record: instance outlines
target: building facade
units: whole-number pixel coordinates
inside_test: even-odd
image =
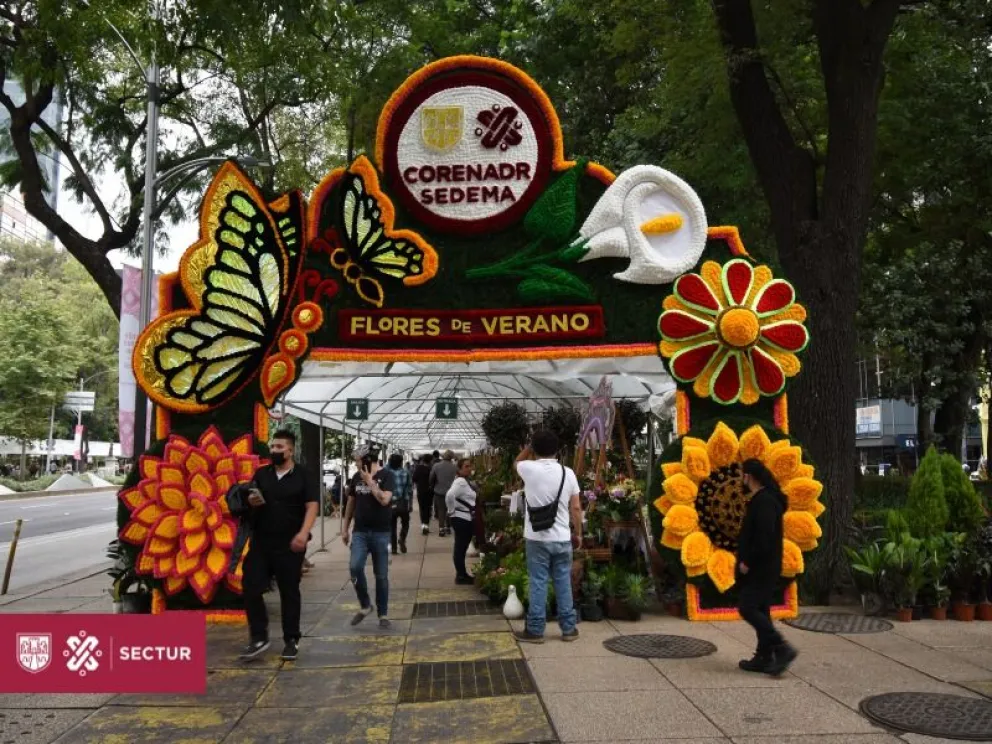
[[[37,220],[27,213],[20,192],[16,189],[8,191],[0,188],[0,237],[8,237],[20,240],[54,242],[54,236]],[[58,210],[62,173],[58,154],[53,150],[51,154],[39,153],[39,163],[44,174],[47,185],[46,199],[53,210]],[[63,115],[63,106],[61,97],[56,94],[56,98],[44,113],[42,118],[51,126],[57,130],[61,130]],[[24,102],[23,90],[17,81],[8,79],[4,83],[4,93],[10,97],[17,106]],[[6,130],[9,125],[9,116],[5,108],[0,107],[0,130]],[[11,152],[0,150],[0,162],[6,162],[14,157]]]

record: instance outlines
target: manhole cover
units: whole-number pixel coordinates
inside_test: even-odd
[[[796,618],[783,621],[788,625],[804,630],[823,633],[842,634],[858,634],[884,632],[892,629],[893,625],[888,621],[878,618],[861,615],[840,613],[809,613],[803,614]]]
[[[705,656],[713,653],[718,649],[715,645],[707,641],[691,637],[655,634],[637,634],[613,637],[603,642],[604,647],[616,653],[641,658],[692,658]]]
[[[405,665],[402,673],[399,697],[399,704],[444,701],[526,694],[533,694],[536,690],[525,661],[517,660],[495,660],[468,662],[424,663]]]
[[[414,603],[413,618],[436,618],[457,617],[502,614],[502,609],[500,605],[496,605],[484,600],[473,600],[469,601],[455,601]]]
[[[898,731],[960,740],[983,741],[992,740],[992,702],[982,699],[975,699],[954,695],[930,693],[889,693],[870,697],[861,701],[860,710],[867,717],[881,726]]]

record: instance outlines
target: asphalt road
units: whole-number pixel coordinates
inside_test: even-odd
[[[24,520],[15,556],[9,589],[9,593],[24,592],[43,582],[88,569],[95,571],[108,564],[105,554],[107,544],[114,539],[116,531],[116,490],[108,490],[84,495],[57,495],[0,501],[0,576],[7,560],[9,545],[18,517]]]
[[[21,533],[21,539],[37,537],[115,522],[117,503],[114,489],[91,494],[66,496],[55,494],[48,496],[0,501],[0,544],[12,540],[16,520],[20,518],[24,520]]]

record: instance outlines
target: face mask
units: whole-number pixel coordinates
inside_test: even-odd
[[[283,465],[286,461],[286,454],[283,452],[271,452],[270,455],[271,462],[277,467]]]

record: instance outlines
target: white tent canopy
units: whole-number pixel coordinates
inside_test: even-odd
[[[480,423],[489,409],[506,399],[520,403],[531,417],[550,407],[568,404],[581,408],[605,374],[612,382],[614,399],[632,399],[662,415],[672,404],[674,385],[658,357],[637,357],[550,361],[511,361],[458,363],[436,362],[305,362],[301,377],[285,396],[281,405],[285,412],[310,422],[409,451],[451,448],[464,451],[479,450],[486,445]],[[368,400],[368,419],[362,422],[345,420],[348,399]],[[458,399],[458,420],[440,420],[435,417],[438,398]]]

